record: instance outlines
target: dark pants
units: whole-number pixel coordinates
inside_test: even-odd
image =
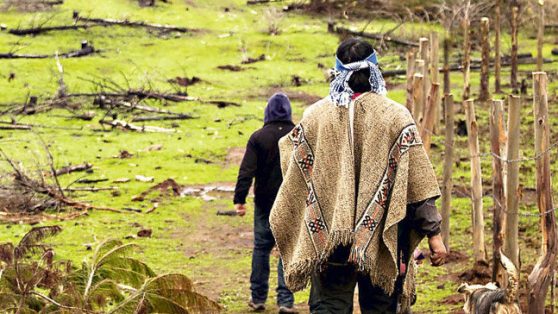
[[[252,272],[250,277],[252,302],[257,303],[265,303],[267,299],[269,288],[270,262],[270,254],[275,244],[275,240],[272,234],[269,223],[269,210],[266,211],[256,206],[254,221],[254,246],[252,260]],[[281,306],[293,307],[294,297],[292,293],[286,286],[283,274],[283,267],[281,258],[278,263],[277,304]]]
[[[348,265],[342,261],[329,262],[323,271],[313,274],[311,281],[311,287],[309,303],[311,314],[349,314],[353,312],[353,301],[355,288],[358,284],[359,302],[361,313],[366,314],[397,313],[398,295],[397,293],[391,296],[387,295],[381,288],[372,285],[368,275],[357,272],[354,266]],[[398,282],[396,290],[399,290],[400,283]]]

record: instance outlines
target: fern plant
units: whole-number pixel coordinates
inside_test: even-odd
[[[48,289],[52,288],[61,276],[62,272],[53,264],[54,251],[49,247],[41,243],[46,238],[53,236],[61,231],[61,227],[56,226],[34,228],[25,235],[15,247],[12,243],[0,244],[0,310],[4,312],[9,312],[22,313],[30,311],[39,310],[44,306],[45,300],[39,292],[37,292],[37,288]]]
[[[61,228],[56,226],[32,228],[15,247],[12,243],[0,244],[0,311],[10,313],[134,313],[217,313],[222,309],[217,303],[196,292],[190,279],[180,274],[157,275],[148,265],[129,256],[139,246],[113,239],[101,242],[95,249],[93,255],[84,261],[80,268],[73,268],[69,262],[61,261],[54,261],[54,251],[48,246],[41,243],[43,239],[61,232]]]

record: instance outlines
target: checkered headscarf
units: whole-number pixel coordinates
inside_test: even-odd
[[[385,82],[381,73],[378,67],[378,62],[375,50],[371,55],[364,60],[347,64],[343,64],[337,57],[335,66],[336,74],[334,79],[330,85],[330,96],[333,103],[338,106],[345,107],[347,108],[355,92],[349,87],[349,80],[354,72],[362,69],[369,68],[370,70],[370,76],[369,80],[372,92],[377,94],[384,95],[387,93]]]

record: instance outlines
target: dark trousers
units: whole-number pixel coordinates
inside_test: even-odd
[[[252,258],[252,272],[250,277],[252,302],[257,303],[265,303],[267,299],[269,288],[270,262],[270,254],[275,244],[275,240],[272,234],[269,223],[269,210],[265,210],[256,206],[254,221],[254,246]],[[281,306],[293,307],[294,297],[292,293],[287,287],[284,280],[283,271],[283,266],[280,258],[277,268],[278,273],[277,294],[277,304]]]
[[[354,266],[344,263],[343,258],[340,261],[330,262],[323,271],[312,274],[311,287],[309,303],[311,314],[349,314],[353,312],[353,300],[356,286],[358,285],[360,312],[364,314],[397,313],[398,294],[388,295],[380,288],[373,285],[372,284],[368,275],[357,272]],[[400,280],[398,280],[396,287],[396,291],[400,290]],[[346,255],[348,252],[341,252],[341,255]]]

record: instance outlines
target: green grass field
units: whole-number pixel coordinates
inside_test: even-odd
[[[66,0],[63,5],[42,12],[0,11],[0,23],[12,28],[35,26],[47,21],[47,25],[72,24],[72,10],[78,10],[81,16],[120,19],[181,26],[194,30],[185,34],[171,32],[163,35],[143,29],[114,26],[55,32],[33,36],[19,37],[0,31],[0,53],[15,51],[20,54],[50,54],[78,49],[81,41],[88,40],[100,53],[81,58],[61,59],[64,70],[64,80],[69,93],[98,92],[97,81],[110,80],[125,89],[149,88],[169,92],[175,91],[167,81],[176,77],[199,77],[203,82],[180,90],[203,100],[225,100],[241,104],[224,108],[198,101],[174,103],[148,100],[145,104],[195,116],[192,120],[153,122],[144,124],[175,129],[174,133],[140,133],[103,128],[97,123],[104,113],[87,98],[75,98],[79,113],[93,110],[98,114],[91,122],[65,118],[72,113],[66,109],[56,109],[40,114],[14,116],[18,123],[38,125],[31,131],[0,131],[0,146],[11,159],[19,161],[30,171],[44,169],[48,163],[40,138],[44,139],[53,155],[56,168],[86,162],[93,163],[94,171],[88,178],[108,178],[97,187],[115,186],[114,179],[131,178],[130,182],[118,185],[120,192],[74,193],[72,197],[98,205],[120,209],[128,207],[141,209],[143,213],[115,213],[91,210],[89,215],[67,221],[43,221],[40,225],[60,224],[64,231],[51,241],[59,259],[68,259],[78,263],[89,254],[85,246],[108,238],[123,238],[136,234],[140,226],[154,230],[151,238],[125,239],[138,243],[142,248],[139,257],[159,272],[180,272],[192,277],[199,290],[215,299],[230,313],[244,313],[249,295],[248,283],[251,254],[251,210],[245,218],[215,216],[218,209],[232,209],[232,194],[221,193],[216,200],[208,202],[196,197],[164,197],[154,212],[146,214],[156,193],[141,203],[131,199],[156,183],[171,178],[186,186],[233,184],[238,170],[239,154],[251,133],[263,124],[263,111],[267,99],[274,91],[283,90],[291,96],[297,121],[310,100],[323,97],[328,94],[328,85],[318,64],[330,67],[339,38],[327,32],[327,19],[296,12],[286,13],[280,23],[281,34],[274,36],[267,34],[266,5],[247,6],[244,0],[175,0],[170,3],[157,2],[156,8],[141,8],[133,0],[104,0],[100,1]],[[24,59],[0,60],[0,110],[25,101],[29,95],[39,96],[39,104],[56,94],[59,75],[54,58],[33,60]],[[460,284],[457,274],[472,268],[472,258],[438,268],[425,265],[419,269],[417,313],[451,313],[461,309],[461,302],[446,302]],[[468,197],[470,175],[466,137],[456,136],[454,183],[463,193],[456,193],[452,202],[452,249],[471,257],[471,203]],[[539,239],[537,217],[521,217],[520,226],[523,271],[536,262]],[[522,111],[521,156],[534,156],[531,97],[526,95]],[[557,63],[544,65],[550,76],[549,93],[552,127],[558,126]],[[443,32],[443,28],[437,24],[407,23],[392,34],[416,39],[433,31]],[[383,49],[380,59],[384,70],[405,67],[404,49]],[[2,224],[0,242],[16,241],[32,227],[25,224]],[[488,123],[488,107],[479,105],[477,114],[481,132],[481,152],[489,152]],[[535,186],[535,161],[521,163],[520,185],[526,190]],[[432,159],[436,172],[441,180],[444,136],[434,136]],[[243,70],[239,72],[220,70],[219,65],[240,65],[244,56],[257,57],[263,53],[268,57],[265,61],[241,66]],[[394,88],[388,95],[398,102],[405,102],[404,77],[389,79]],[[489,191],[484,199],[487,247],[491,248],[491,199]],[[536,52],[536,41],[530,31],[520,34],[520,52]],[[398,23],[388,20],[374,20],[366,31],[384,31],[392,28]],[[491,186],[491,158],[482,158],[483,181],[486,188]],[[462,73],[453,71],[451,78],[455,98],[461,99]],[[555,34],[547,34],[544,55],[548,58],[557,38]],[[63,187],[82,177],[84,172],[59,177]],[[534,202],[525,197],[520,208],[522,212],[537,212]],[[535,66],[521,65],[519,79],[526,78],[531,86],[530,72]],[[300,309],[305,309],[308,290],[296,294]],[[477,95],[479,83],[478,71],[472,73],[472,93]],[[154,183],[135,181],[135,175],[154,177]],[[509,92],[509,67],[503,70],[503,82]],[[344,21],[348,26],[360,29],[365,21]],[[115,157],[125,150],[133,154],[132,158],[122,159]],[[507,34],[501,49],[507,54],[510,46]],[[458,105],[456,120],[464,120],[462,106]],[[302,86],[292,85],[293,75],[302,78]],[[128,121],[133,114],[124,112],[119,118]],[[147,150],[152,145],[162,145],[161,150]],[[558,141],[558,133],[553,132],[551,143]],[[453,60],[462,48],[454,48]],[[558,165],[552,161],[553,172],[558,171]],[[0,121],[9,121],[10,115],[4,115]],[[0,167],[7,170],[9,165],[3,161]],[[551,152],[551,161],[556,157],[556,149]],[[272,309],[273,292],[268,302]],[[558,179],[552,185],[558,189]]]

